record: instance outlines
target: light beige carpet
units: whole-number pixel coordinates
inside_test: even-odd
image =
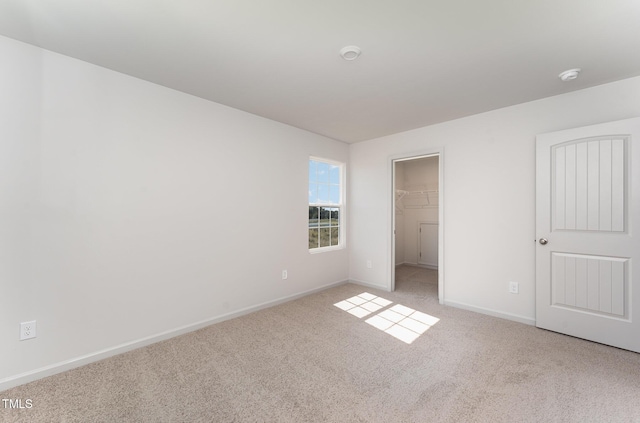
[[[435,272],[412,268],[400,268],[397,293],[390,293],[348,284],[226,322],[0,393],[1,398],[33,399],[32,409],[11,410],[0,407],[1,422],[426,422],[640,422],[640,355],[491,317],[439,305],[436,298]],[[413,309],[415,319],[432,316],[428,329],[409,345],[365,321],[387,310],[400,305]],[[392,303],[362,318],[333,305],[366,292]],[[374,305],[368,300],[360,308]]]

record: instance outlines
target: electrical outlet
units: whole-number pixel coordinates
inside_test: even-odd
[[[288,274],[287,270],[283,270],[282,273],[282,279],[285,280],[288,278]]]
[[[36,321],[34,320],[35,321],[24,322],[20,323],[20,340],[25,340],[33,338],[37,337],[36,336]]]
[[[371,269],[372,267],[372,262],[371,260],[367,260],[367,268]]]
[[[512,282],[514,281],[510,282],[509,283],[509,292],[514,294],[518,294],[519,292],[519,283],[517,282]]]

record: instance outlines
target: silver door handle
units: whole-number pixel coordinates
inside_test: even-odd
[[[542,245],[546,245],[548,242],[549,241],[545,238],[541,238],[540,237],[539,242]]]

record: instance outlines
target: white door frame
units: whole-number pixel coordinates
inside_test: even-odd
[[[445,273],[444,262],[444,236],[445,232],[444,205],[444,147],[438,147],[414,152],[394,155],[388,157],[388,185],[387,190],[388,194],[388,228],[387,255],[390,264],[389,266],[388,291],[395,291],[395,252],[396,248],[395,243],[395,225],[396,221],[395,202],[395,166],[396,162],[406,161],[433,156],[439,156],[439,182],[438,189],[439,193],[438,210],[439,219],[438,240],[438,299],[440,304],[444,304],[445,299],[444,278]]]

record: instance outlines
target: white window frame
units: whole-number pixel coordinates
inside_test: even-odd
[[[338,245],[310,248],[308,250],[310,254],[322,253],[323,252],[339,250],[346,248],[346,208],[345,204],[346,194],[346,163],[316,156],[309,156],[308,162],[311,161],[320,162],[339,167],[340,192],[339,199],[339,204],[325,203],[312,203],[308,201],[308,206],[311,207],[320,207],[339,208],[339,232]],[[309,230],[308,217],[307,219],[307,245],[308,247],[309,235]],[[309,169],[307,166],[307,187],[309,184]],[[307,208],[307,217],[308,215],[308,207]]]

